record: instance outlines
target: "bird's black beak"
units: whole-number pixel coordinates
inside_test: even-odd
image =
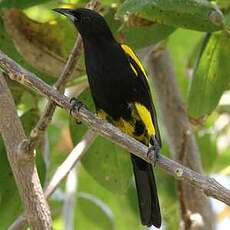
[[[78,19],[74,16],[74,10],[73,9],[61,8],[56,8],[52,10],[54,11],[64,15],[70,19],[70,20],[74,22],[74,20]]]

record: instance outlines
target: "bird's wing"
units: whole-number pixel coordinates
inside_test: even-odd
[[[139,86],[137,87],[145,90],[144,94],[139,96],[138,101],[135,105],[136,108],[142,120],[147,128],[149,133],[152,134],[153,138],[155,137],[157,140],[159,145],[161,146],[161,141],[160,134],[157,122],[157,118],[155,108],[152,99],[149,86],[147,73],[146,72],[138,57],[137,56],[130,47],[124,44],[121,44],[121,47],[125,53],[127,57],[132,70],[137,78]]]

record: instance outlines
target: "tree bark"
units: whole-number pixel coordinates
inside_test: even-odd
[[[25,211],[29,225],[33,229],[45,229],[47,230],[52,228],[52,224],[50,212],[44,196],[37,172],[36,166],[34,160],[34,153],[29,151],[25,151],[23,145],[27,140],[20,120],[17,115],[16,107],[11,94],[7,86],[4,76],[1,73],[0,78],[0,131],[7,151],[7,155],[18,189],[20,196],[25,208]]]

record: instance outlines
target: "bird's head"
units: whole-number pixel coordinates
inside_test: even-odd
[[[73,9],[61,8],[52,9],[55,11],[68,17],[74,24],[78,30],[81,35],[83,39],[101,39],[99,38],[113,39],[113,36],[105,20],[100,14],[95,11],[89,9],[83,8]]]

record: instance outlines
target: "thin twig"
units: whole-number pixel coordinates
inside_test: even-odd
[[[7,155],[17,186],[22,202],[24,205],[27,219],[29,224],[32,229],[45,229],[47,230],[52,228],[52,222],[50,212],[45,198],[42,189],[34,160],[34,156],[29,149],[21,148],[22,143],[26,143],[26,136],[23,129],[21,122],[17,114],[16,106],[10,91],[4,78],[3,74],[0,74],[0,131],[7,151]]]
[[[111,140],[125,149],[146,161],[154,165],[155,154],[153,150],[149,154],[149,149],[144,145],[122,132],[111,124],[97,117],[82,106],[71,113],[75,119],[79,119],[90,127],[96,132],[102,136]],[[196,187],[200,192],[217,199],[229,205],[230,205],[230,191],[218,183],[215,179],[200,175],[200,174],[162,155],[160,155],[157,164],[168,173],[176,177],[176,179],[185,181]],[[0,53],[0,65],[8,74],[10,78],[47,97],[55,102],[55,103],[69,112],[71,110],[72,106],[69,98],[65,96],[38,78],[34,74],[30,73],[22,68],[18,64],[1,52]]]
[[[64,228],[66,230],[73,230],[74,228],[74,218],[76,199],[76,195],[78,184],[78,169],[79,164],[77,164],[68,174],[66,181],[65,190],[65,196],[63,210]]]

